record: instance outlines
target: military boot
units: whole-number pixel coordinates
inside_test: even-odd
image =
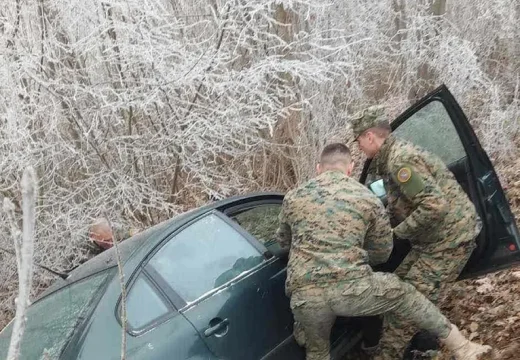
[[[481,355],[487,354],[491,352],[492,348],[487,345],[482,345],[472,342],[464,337],[456,326],[453,324],[450,333],[446,339],[440,339],[444,344],[454,355],[456,360],[479,360]]]

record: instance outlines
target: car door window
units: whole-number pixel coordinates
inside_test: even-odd
[[[433,101],[429,103],[399,126],[393,131],[394,135],[400,138],[419,146],[429,152],[436,154],[448,165],[457,161],[466,156],[465,150],[455,127],[450,117],[443,104],[439,101]]]
[[[278,217],[281,210],[281,203],[279,204],[271,204],[255,206],[255,207],[241,211],[238,213],[231,215],[232,219],[270,250],[278,246],[276,239],[276,233],[279,223]]]
[[[264,258],[262,254],[248,239],[219,216],[213,213],[193,223],[178,233],[154,255],[148,265],[155,272],[187,303],[191,303],[203,295],[220,286],[263,262]]]
[[[127,317],[127,323],[130,330],[136,330],[144,328],[155,320],[169,313],[171,310],[164,299],[156,290],[148,278],[144,273],[141,273],[131,287],[126,299]]]
[[[448,165],[452,164],[467,156],[460,138],[452,121],[442,102],[438,101],[432,101],[407,119],[392,132],[396,137],[410,142],[438,156]],[[370,184],[375,183],[370,187],[379,197],[384,196],[380,192],[384,190],[381,181],[374,183],[381,178],[375,174],[375,162],[372,162],[368,171],[368,175],[365,183]]]

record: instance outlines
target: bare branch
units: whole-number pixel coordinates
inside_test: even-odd
[[[17,252],[18,263],[19,290],[16,305],[16,311],[7,359],[10,360],[15,360],[20,357],[21,343],[27,319],[25,314],[27,306],[30,304],[30,293],[32,286],[32,270],[36,217],[37,184],[35,171],[32,167],[28,167],[24,172],[21,183],[22,191],[23,219],[23,239],[20,248]],[[8,202],[4,202],[4,207],[12,214],[12,207]],[[13,235],[15,242],[18,234],[14,231]]]

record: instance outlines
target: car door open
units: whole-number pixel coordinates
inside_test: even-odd
[[[411,142],[440,157],[454,174],[458,182],[473,201],[483,222],[483,228],[477,240],[477,247],[460,277],[466,278],[508,267],[520,261],[520,237],[515,220],[505,196],[497,175],[488,156],[481,146],[477,137],[464,113],[447,87],[443,85],[426,96],[392,122],[392,132],[397,137]],[[386,194],[382,193],[379,180],[369,159],[365,164],[360,180],[368,186],[384,201]],[[405,242],[396,243],[397,247],[390,261],[402,260],[407,251]]]

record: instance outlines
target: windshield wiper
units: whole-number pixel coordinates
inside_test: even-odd
[[[66,280],[68,276],[68,274],[62,273],[51,269],[43,265],[33,262],[34,265],[47,271],[57,276],[58,276],[64,280]],[[10,250],[5,249],[1,247],[0,246],[0,251],[4,252],[11,255],[16,256],[16,253]]]

